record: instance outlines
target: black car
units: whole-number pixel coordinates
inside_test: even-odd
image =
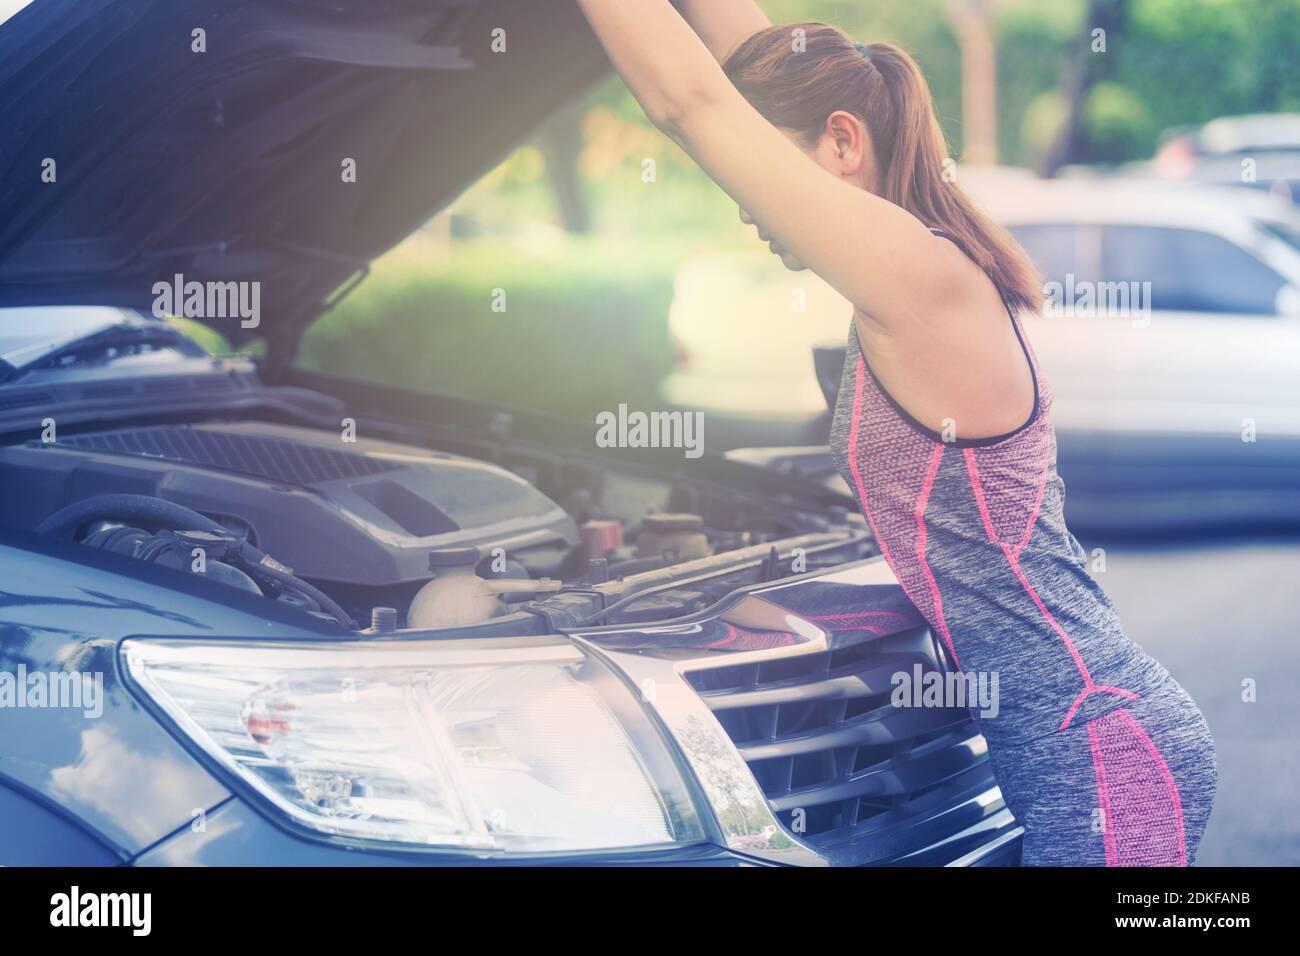
[[[1020,830],[1000,798],[983,739],[965,708],[895,708],[892,675],[949,671],[942,648],[900,590],[850,499],[793,476],[678,449],[601,448],[591,424],[301,371],[292,362],[301,332],[364,275],[368,264],[446,204],[548,113],[607,69],[574,5],[483,0],[36,0],[0,28],[0,444],[0,864],[336,864],[554,861],[845,864],[996,864],[1016,861]],[[156,313],[182,313],[262,351],[259,360],[210,356]],[[509,52],[491,50],[504,29]]]

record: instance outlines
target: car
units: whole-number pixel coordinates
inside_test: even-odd
[[[891,674],[947,675],[952,664],[889,570],[851,499],[812,482],[677,447],[604,447],[591,423],[304,370],[292,362],[300,336],[380,255],[444,206],[540,120],[609,69],[576,7],[509,0],[370,0],[230,5],[213,0],[36,0],[0,25],[0,121],[8,131],[0,192],[0,865],[476,865],[542,863],[709,865],[1015,864],[1023,831],[1001,798],[983,739],[966,707],[894,708]],[[214,356],[190,332],[206,325],[255,355]]]
[[[1022,243],[1043,273],[1049,297],[1044,313],[1028,323],[1030,337],[1057,394],[1053,412],[1059,435],[1059,467],[1073,497],[1067,516],[1081,526],[1103,531],[1293,525],[1300,520],[1300,502],[1293,494],[1300,472],[1300,232],[1300,216],[1288,202],[1264,193],[1105,177],[1026,184],[980,196],[991,213]]]
[[[1165,178],[1212,184],[1239,186],[1271,191],[1293,202],[1300,202],[1300,113],[1263,113],[1220,117],[1201,126],[1167,130],[1153,160],[1130,167]]]

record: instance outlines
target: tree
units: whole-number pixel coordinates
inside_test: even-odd
[[[994,164],[998,160],[996,47],[990,21],[994,0],[952,0],[949,6],[949,18],[960,44],[962,72],[962,90],[963,162],[984,165]]]
[[[1127,19],[1129,0],[1089,0],[1082,27],[1082,35],[1077,39],[1072,55],[1067,59],[1060,85],[1066,108],[1065,120],[1044,157],[1041,171],[1044,176],[1053,176],[1064,166],[1083,159],[1088,144],[1085,117],[1090,92],[1097,83],[1110,75],[1110,62],[1105,55],[1107,47],[1122,35]]]

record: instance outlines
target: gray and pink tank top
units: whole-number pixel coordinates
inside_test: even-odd
[[[946,440],[907,414],[876,380],[852,326],[831,432],[831,451],[901,586],[938,635],[955,665],[964,671],[998,673],[1001,713],[980,723],[989,741],[1024,742],[1098,717],[1152,691],[1168,680],[1167,671],[1125,636],[1113,606],[1087,570],[1088,555],[1066,527],[1063,516],[1064,486],[1056,471],[1056,441],[1050,415],[1053,397],[1016,314],[1007,309],[1034,379],[1035,399],[1030,419],[1010,434],[975,440]]]

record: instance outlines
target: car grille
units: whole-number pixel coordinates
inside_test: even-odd
[[[826,847],[851,841],[865,862],[884,862],[940,843],[972,823],[970,818],[949,810],[996,786],[984,741],[969,711],[963,708],[896,707],[891,701],[893,674],[921,665],[921,674],[948,669],[942,651],[927,628],[919,627],[883,636],[857,632],[858,640],[833,642],[831,650],[691,671],[686,676],[742,754],[780,822],[803,842]]]

